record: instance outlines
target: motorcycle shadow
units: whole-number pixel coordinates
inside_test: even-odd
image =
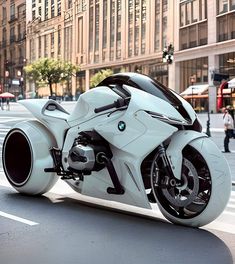
[[[151,218],[110,208],[95,205],[89,202],[82,201],[73,196],[69,197],[50,193],[40,197],[31,197],[8,191],[4,196],[4,202],[6,202],[8,208],[18,208],[23,216],[33,220],[36,219],[40,227],[35,226],[34,228],[40,228],[41,232],[37,232],[37,239],[50,239],[47,251],[52,251],[56,249],[58,259],[61,257],[70,259],[78,257],[80,263],[119,263],[179,263],[213,263],[233,264],[232,254],[226,244],[218,237],[212,233],[206,230],[195,228],[190,228],[171,224],[160,218]],[[46,234],[42,233],[43,228],[47,230]],[[40,251],[40,245],[37,245],[37,251]],[[63,250],[68,247],[70,250]]]

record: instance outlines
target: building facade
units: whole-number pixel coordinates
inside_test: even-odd
[[[124,0],[78,0],[74,1],[52,0],[45,1],[33,0],[31,4],[26,7],[31,15],[27,23],[27,58],[31,62],[41,57],[52,57],[70,61],[75,64],[80,65],[81,70],[71,82],[72,95],[78,90],[83,91],[89,89],[89,81],[92,75],[102,69],[110,68],[116,73],[122,70],[129,71],[138,71],[149,75],[157,79],[167,85],[168,81],[168,65],[162,61],[162,52],[165,47],[173,42],[173,16],[168,15],[173,13],[174,1],[160,0],[132,0],[128,1]],[[47,91],[42,92],[45,96]],[[60,93],[64,92],[63,88]]]
[[[202,108],[215,112],[219,110],[217,107],[217,90],[224,78],[233,79],[235,76],[235,0],[176,0],[175,40],[174,43],[175,47],[174,74],[179,76],[175,84],[179,88],[179,92],[185,90],[189,85],[208,84],[209,90],[205,99],[197,100],[197,104],[198,108],[202,102]],[[234,104],[232,91],[227,96],[226,94],[224,104]]]
[[[26,41],[26,6],[24,0],[13,1],[15,0],[8,1],[4,0],[0,2],[0,16],[1,20],[0,27],[0,88],[1,92],[6,91],[19,95],[23,93],[25,83],[23,71],[23,68],[26,63],[26,47],[25,49]]]
[[[84,91],[90,88],[90,79],[94,74],[102,69],[112,69],[114,73],[122,71],[135,71],[147,74],[180,93],[191,85],[208,85],[208,91],[200,97],[196,94],[189,95],[189,102],[195,100],[194,106],[204,110],[217,111],[217,90],[224,78],[232,79],[235,75],[235,0],[127,0],[48,0],[44,1],[38,0],[24,1],[20,0],[0,1],[0,15],[2,23],[0,25],[0,63],[1,67],[0,76],[1,89],[6,91],[10,88],[17,93],[20,93],[21,86],[17,84],[17,80],[23,80],[22,71],[23,66],[43,57],[51,57],[56,59],[67,60],[80,66],[81,70],[68,84],[54,87],[55,94],[62,95],[69,92],[75,95],[77,91]],[[162,60],[163,49],[171,44],[174,46],[174,63],[168,64]],[[224,104],[233,104],[233,90],[228,94],[224,96]],[[41,87],[38,92],[43,96],[49,95],[49,90],[45,87]],[[31,93],[35,91],[34,83],[28,82],[27,87],[27,92]],[[25,49],[25,34],[27,30],[26,47]]]

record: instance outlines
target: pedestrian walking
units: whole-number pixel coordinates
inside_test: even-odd
[[[10,99],[8,98],[6,98],[7,108],[8,112],[10,109]]]
[[[233,111],[234,110],[229,107],[226,107],[224,110],[223,120],[224,126],[225,135],[224,142],[224,151],[222,152],[226,153],[230,152],[229,148],[229,144],[230,138],[234,137],[233,136],[234,126]]]

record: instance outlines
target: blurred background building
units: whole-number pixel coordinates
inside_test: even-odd
[[[12,1],[8,1],[0,1],[0,92],[7,91],[17,94],[15,95],[20,95],[23,91],[25,83],[24,77],[23,68],[26,63],[26,6],[24,0]]]
[[[69,88],[74,96],[78,90],[83,91],[89,89],[91,76],[103,69],[111,69],[115,72],[124,71],[132,71],[141,72],[157,79],[164,84],[180,93],[199,111],[218,111],[223,105],[235,104],[233,89],[229,87],[227,81],[235,77],[235,0],[94,0],[49,0],[43,1],[39,0],[21,1],[0,1],[0,17],[2,22],[0,26],[0,35],[1,47],[0,51],[1,75],[0,83],[6,87],[9,80],[19,79],[17,72],[18,68],[22,75],[22,68],[25,63],[30,63],[42,57],[51,57],[63,60],[68,60],[75,64],[80,65],[81,69],[71,80]],[[170,62],[163,59],[163,51],[170,46],[174,48],[174,53]],[[24,36],[27,30],[26,41],[18,42],[11,36],[15,35],[17,40],[19,36]],[[68,87],[56,87],[56,93],[63,94]],[[45,97],[50,92],[45,88],[41,88],[39,92]],[[32,92],[34,88],[32,83],[27,83],[27,93]],[[13,64],[7,77],[5,72]],[[18,60],[23,57],[23,61]]]

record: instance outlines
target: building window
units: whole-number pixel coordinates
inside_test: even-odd
[[[167,16],[164,16],[162,20],[162,33],[163,31],[162,36],[162,43],[163,47],[167,46]]]
[[[199,22],[206,19],[207,17],[207,0],[194,0],[190,1],[185,1],[180,4],[180,27],[182,27],[186,25],[189,25],[193,23]]]
[[[185,5],[180,5],[180,25],[181,27],[185,26]]]
[[[200,84],[204,83],[208,83],[208,57],[201,57],[203,58],[199,58],[191,60],[180,62],[180,84],[181,90],[178,92],[183,92],[190,84],[191,86],[190,80],[190,76],[196,76],[196,83],[200,83]]]
[[[192,48],[197,46],[197,37],[196,30],[197,32],[196,27],[196,25],[192,25],[194,26],[190,26],[189,29],[189,48]]]
[[[139,54],[139,47],[140,31],[140,8],[139,1],[136,1],[135,4],[135,11],[134,9],[135,16],[134,37],[134,54],[137,55]]]
[[[199,11],[200,21],[207,19],[207,0],[201,0],[200,4],[199,5]]]
[[[218,36],[217,34],[218,42],[219,42],[223,41],[228,40],[228,33],[227,22],[227,18],[226,16],[222,16],[222,17],[217,18],[217,28]]]
[[[107,0],[104,0],[103,5],[103,41],[102,39],[103,44],[102,42],[103,49],[107,48]]]
[[[229,29],[230,37],[231,39],[235,39],[235,16],[230,15],[229,18],[229,23],[228,21]]]
[[[10,43],[14,42],[15,40],[15,29],[16,28],[12,27],[10,29]]]
[[[98,51],[99,49],[99,20],[100,16],[99,14],[100,10],[99,8],[99,4],[98,2],[95,6],[95,51]]]
[[[53,3],[51,6],[51,17],[52,19],[55,15],[55,5]]]
[[[228,0],[217,0],[217,14],[222,14],[228,12]]]
[[[116,38],[116,59],[120,59],[121,57],[121,26],[122,20],[121,22],[122,17],[121,14],[121,10],[122,6],[121,5],[121,0],[118,0],[117,3],[117,21]]]
[[[44,57],[48,57],[48,35],[45,35],[44,38]]]
[[[68,9],[72,8],[73,2],[72,4],[73,1],[72,0],[68,0]]]
[[[191,6],[191,2],[187,2],[189,3],[186,3],[186,25],[193,23],[192,22],[192,18],[191,20],[192,15],[191,10],[192,12]]]
[[[58,45],[57,56],[61,56],[61,26],[59,26],[58,29]]]
[[[186,28],[184,28],[180,30],[180,48],[181,50],[186,49],[187,49],[189,45],[188,44],[188,29]]]
[[[159,51],[160,49],[160,0],[155,0],[155,20],[154,37],[154,48],[155,52]]]
[[[48,18],[48,0],[45,0],[45,20],[49,19]]]
[[[217,19],[217,41],[219,42],[228,40],[233,39],[235,38],[235,13],[233,12],[229,13],[227,13],[221,16],[218,16]]]
[[[235,10],[235,0],[230,0],[230,10]]]
[[[51,42],[51,49],[54,49],[54,32],[50,34]]]
[[[133,0],[130,0],[128,3],[128,55],[130,58],[133,54],[133,29],[134,25],[133,21],[134,13],[134,5]]]
[[[199,2],[197,1],[193,1],[191,6],[192,10],[192,23],[198,22],[199,20]]]
[[[197,24],[196,24],[189,27],[180,29],[180,34],[179,32],[180,38],[179,36],[180,42],[180,48],[181,50],[198,46],[205,45],[207,44],[207,23],[205,22]]]
[[[90,6],[89,13],[89,51],[92,52],[93,52],[93,25],[94,19],[93,10],[93,6]]]
[[[207,0],[194,0],[190,1],[181,1],[180,6],[180,25],[179,40],[180,48],[181,50],[207,44],[207,20],[206,22],[207,14]]]
[[[41,41],[41,36],[39,36],[38,41],[38,56],[40,59],[41,55],[41,46],[42,48]]]
[[[219,72],[229,75],[230,79],[235,77],[235,52],[230,52],[232,53],[228,53],[220,55],[219,56]]]
[[[61,0],[58,0],[57,5],[57,15],[60,16],[61,14]]]
[[[205,21],[204,23],[200,23],[198,26],[198,36],[199,40],[198,38],[199,43],[198,44],[199,46],[204,45],[208,44],[207,43],[208,30],[207,29],[207,24]]]
[[[112,0],[110,4],[111,5],[110,8],[111,13],[110,16],[110,47],[112,48],[114,47],[115,31],[115,2],[117,1],[113,0]]]
[[[15,18],[15,6],[14,2],[11,1],[10,8],[10,20],[16,19]]]

